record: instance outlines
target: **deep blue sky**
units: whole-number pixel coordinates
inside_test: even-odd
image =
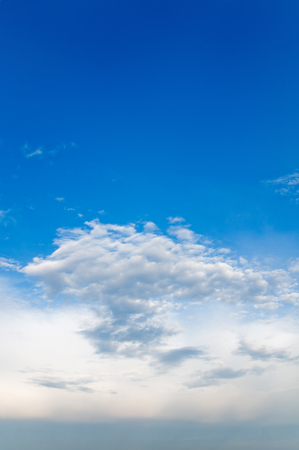
[[[290,247],[298,249],[297,228],[299,209],[288,198],[274,194],[274,188],[262,182],[293,172],[299,168],[298,90],[299,68],[299,6],[297,1],[212,0],[208,1],[99,1],[55,0],[50,2],[10,0],[0,2],[1,108],[0,132],[1,144],[1,188],[0,210],[10,210],[2,224],[1,255],[26,261],[38,253],[46,253],[58,227],[81,225],[84,220],[95,218],[99,210],[107,211],[100,220],[123,223],[145,219],[155,221],[163,230],[168,216],[184,216],[195,231],[226,241],[232,246],[247,242],[250,235],[292,235]],[[33,152],[42,147],[43,154],[25,158],[22,148],[26,143]],[[56,197],[65,198],[64,202],[55,201]],[[48,154],[55,149],[61,149],[54,155]]]

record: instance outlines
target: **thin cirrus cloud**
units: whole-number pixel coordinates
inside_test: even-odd
[[[179,334],[179,327],[168,320],[169,315],[185,305],[213,301],[235,304],[244,303],[262,310],[273,310],[284,304],[297,304],[299,295],[296,289],[296,272],[285,270],[266,270],[244,267],[225,253],[221,253],[201,236],[195,234],[188,226],[171,225],[166,235],[162,234],[152,225],[139,232],[133,224],[123,226],[112,224],[104,224],[96,220],[85,223],[86,227],[67,230],[60,229],[55,244],[58,248],[48,258],[36,258],[21,271],[34,279],[36,284],[43,289],[45,298],[51,299],[60,296],[92,304],[97,312],[97,320],[90,326],[81,331],[82,335],[92,343],[98,353],[143,358],[162,348],[169,339]],[[156,361],[169,366],[200,355],[201,350],[194,348],[178,348],[167,354],[160,353]]]

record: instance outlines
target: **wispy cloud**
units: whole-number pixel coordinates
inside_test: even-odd
[[[10,211],[10,209],[9,209],[5,211],[4,210],[0,210],[0,221],[2,221],[6,216],[7,218],[7,216]]]
[[[59,152],[65,150],[72,149],[76,147],[76,144],[73,142],[69,142],[69,143],[57,145],[53,150],[46,150],[44,147],[40,146],[39,147],[34,149],[32,146],[27,143],[22,146],[21,149],[25,157],[28,159],[35,157],[49,157],[54,156]]]
[[[95,380],[89,378],[79,379],[76,380],[64,379],[60,377],[48,376],[44,377],[30,378],[29,383],[36,386],[69,391],[89,393],[93,393],[96,391],[87,385]]]
[[[11,211],[11,209],[6,209],[8,210],[0,210],[0,223],[1,223],[6,226],[10,223],[8,222],[16,222],[14,218],[9,214]]]
[[[172,216],[168,217],[167,220],[170,222],[168,223],[175,224],[185,222],[185,219],[182,217],[170,217]]]
[[[238,354],[248,356],[252,359],[255,360],[267,361],[273,359],[284,361],[295,361],[299,359],[299,356],[292,356],[286,349],[280,348],[272,348],[268,346],[250,343],[242,339],[239,344],[239,346],[236,352]]]
[[[153,365],[158,365],[163,366],[168,368],[173,367],[180,366],[185,360],[193,359],[208,358],[205,349],[200,348],[196,347],[183,347],[179,348],[173,349],[161,352],[157,355],[157,359]]]
[[[60,202],[64,202],[65,200],[65,198],[61,197],[56,197],[56,199],[55,200]]]
[[[212,385],[217,385],[222,382],[233,380],[243,377],[248,373],[248,370],[242,369],[235,370],[229,367],[220,368],[216,369],[206,372],[186,383],[186,387],[193,389],[195,388],[211,386]]]
[[[293,173],[273,180],[269,180],[265,183],[276,185],[280,185],[280,187],[279,188],[274,191],[282,195],[286,195],[299,197],[299,191],[298,187],[299,183],[299,175],[298,171]],[[296,201],[298,200],[296,197]]]
[[[26,158],[30,158],[34,156],[42,155],[43,153],[42,149],[40,148],[38,148],[38,149],[34,151],[31,153],[26,154]]]
[[[0,266],[2,269],[9,270],[19,271],[21,269],[21,265],[16,261],[12,259],[8,259],[3,257],[0,257]]]

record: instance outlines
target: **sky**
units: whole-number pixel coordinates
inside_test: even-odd
[[[136,449],[213,450],[298,449],[299,393],[299,231],[299,85],[299,3],[293,0],[157,0],[84,0],[37,1],[5,0],[0,1],[0,281],[0,428],[5,450],[82,449],[93,450]]]

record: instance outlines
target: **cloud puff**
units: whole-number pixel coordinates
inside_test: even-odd
[[[181,217],[171,217],[171,216],[166,219],[168,220],[170,224],[173,224],[185,222],[185,219]]]
[[[123,226],[112,224],[103,224],[96,220],[85,223],[87,228],[77,228],[70,230],[59,230],[59,236],[54,243],[59,248],[46,258],[36,258],[24,268],[23,272],[34,278],[39,285],[43,287],[46,297],[51,298],[61,295],[92,303],[98,312],[99,321],[83,333],[94,343],[98,352],[118,352],[124,355],[143,354],[162,344],[167,337],[175,335],[177,331],[175,327],[167,325],[167,313],[173,308],[191,302],[218,301],[232,303],[245,302],[264,305],[281,302],[297,303],[298,295],[295,289],[294,281],[289,273],[283,270],[269,271],[256,271],[248,266],[244,268],[225,253],[221,253],[186,226],[178,225],[171,225],[167,235],[163,235],[151,224],[145,226],[143,231],[138,231],[133,224]],[[173,353],[171,357],[179,359],[179,353]]]

